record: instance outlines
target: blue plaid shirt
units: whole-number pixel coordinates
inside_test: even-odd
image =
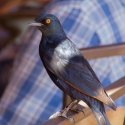
[[[41,125],[41,123],[48,119],[50,115],[57,111],[57,110],[61,110],[62,104],[62,93],[52,82],[46,72],[43,66],[38,53],[38,48],[41,37],[41,33],[35,28],[30,28],[22,40],[24,43],[24,45],[16,60],[10,82],[1,100],[0,105],[0,125]],[[51,13],[55,15],[59,18],[66,33],[69,38],[75,43],[78,48],[80,48],[99,45],[103,45],[124,42],[125,40],[125,0],[57,0],[49,5],[45,8],[44,13]],[[112,56],[114,57],[98,58],[100,59],[90,60],[90,63],[103,85],[106,86],[120,78],[125,76],[125,56]],[[125,105],[125,96],[120,98],[115,101],[117,106]]]

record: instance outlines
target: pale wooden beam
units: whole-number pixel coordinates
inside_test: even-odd
[[[83,54],[86,59],[92,59],[106,57],[112,56],[125,55],[125,42],[117,44],[105,45],[101,46],[89,47],[80,49],[80,50]]]
[[[107,92],[112,98],[114,100],[121,96],[125,94],[125,77],[122,78],[111,84],[107,87],[105,89]],[[75,119],[75,123],[77,123],[83,119],[88,116],[92,113],[90,109],[90,107],[89,109],[86,105],[82,106],[80,105],[78,106],[81,110],[81,108],[84,109],[85,115],[82,112],[78,113],[71,111],[68,112],[68,116],[70,116],[74,118]],[[51,119],[42,124],[43,125],[73,125],[74,123],[67,119],[60,117],[56,117],[58,118]]]
[[[112,111],[114,110],[108,109],[107,108],[106,113],[111,125],[125,125],[124,123],[125,115],[125,107],[119,107],[118,106],[117,111]],[[98,125],[96,120],[93,114],[90,115],[76,124],[77,125]]]

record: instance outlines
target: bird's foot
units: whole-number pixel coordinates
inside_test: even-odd
[[[70,120],[71,122],[72,120],[74,124],[75,122],[74,118],[71,117],[66,115],[70,108],[71,110],[72,106],[77,105],[75,104],[79,101],[75,100],[73,101],[65,108],[63,108],[65,109],[59,112],[54,113],[56,114],[51,115],[49,119],[56,118],[56,117],[61,116],[65,118]]]
[[[84,110],[76,108],[73,108],[69,110],[74,111],[76,112],[79,113],[82,112],[85,116],[85,114]]]
[[[48,118],[50,119],[55,118],[59,116],[61,116],[61,111],[59,111],[55,113]]]
[[[68,119],[74,123],[75,123],[75,122],[74,118],[71,117],[66,115],[66,113],[62,111],[59,111],[55,113],[48,118],[50,119],[55,118],[59,116],[63,117],[67,119]]]

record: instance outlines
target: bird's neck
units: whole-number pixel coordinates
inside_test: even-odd
[[[40,41],[44,42],[46,42],[42,44],[46,44],[49,43],[47,44],[52,44],[54,46],[58,46],[58,44],[59,44],[66,39],[67,39],[67,37],[65,33],[51,33],[50,35],[50,33],[46,35],[43,34],[42,36],[42,40]]]

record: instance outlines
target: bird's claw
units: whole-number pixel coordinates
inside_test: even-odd
[[[50,119],[55,118],[59,116],[61,116],[62,112],[60,111],[59,111],[55,113],[48,118]]]
[[[66,114],[61,111],[59,111],[55,113],[48,118],[51,119],[58,117],[59,116],[60,116],[70,120],[71,122],[75,123],[75,119],[71,117],[66,115]]]
[[[68,118],[71,122],[75,123],[75,119],[73,117],[69,117],[68,115],[67,120]]]
[[[70,109],[73,111],[78,112],[76,113],[82,112],[85,116],[85,114],[84,110],[76,108],[74,109]]]

